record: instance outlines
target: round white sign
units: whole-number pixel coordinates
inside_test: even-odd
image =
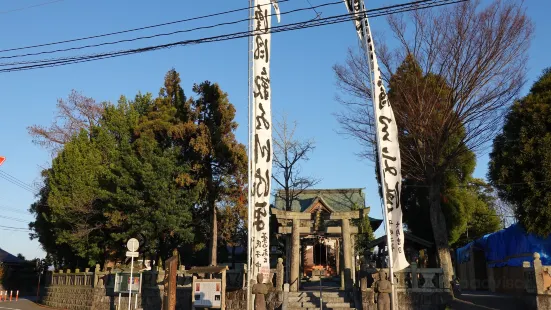
[[[127,249],[132,252],[134,252],[138,250],[139,246],[139,241],[137,239],[133,238],[132,238],[128,240],[127,245]]]

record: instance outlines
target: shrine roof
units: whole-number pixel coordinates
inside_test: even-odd
[[[304,212],[308,210],[316,200],[320,200],[333,212],[343,212],[357,210],[361,208],[365,208],[365,195],[362,188],[353,188],[349,189],[311,189],[303,190],[292,203],[291,207],[291,211],[298,212]],[[281,210],[285,209],[284,191],[280,189],[275,196],[275,208]]]

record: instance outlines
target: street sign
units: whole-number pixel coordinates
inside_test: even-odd
[[[132,238],[128,240],[127,245],[128,250],[132,252],[136,252],[137,251],[139,247],[139,243],[137,239],[133,238]]]
[[[126,257],[137,257],[135,258],[139,257],[139,252],[135,252],[127,251],[126,253]]]
[[[2,165],[6,158],[2,156],[0,156],[0,165]]]

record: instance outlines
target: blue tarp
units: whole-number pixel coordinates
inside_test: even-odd
[[[485,252],[486,261],[490,263],[488,267],[517,266],[521,266],[524,261],[533,261],[532,253],[538,252],[543,265],[551,265],[551,235],[544,239],[532,234],[527,234],[519,224],[514,224],[507,228],[484,236],[456,250],[457,263],[462,263],[470,260],[470,248],[482,250]]]

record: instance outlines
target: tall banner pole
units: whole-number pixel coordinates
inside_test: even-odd
[[[247,70],[248,74],[248,150],[248,180],[247,184],[248,194],[248,211],[247,234],[248,238],[247,243],[247,265],[246,276],[245,278],[247,282],[245,283],[247,290],[247,303],[246,310],[252,310],[251,287],[252,259],[252,241],[251,243],[252,229],[251,221],[252,215],[252,209],[251,205],[252,201],[251,189],[252,180],[251,173],[252,169],[251,165],[252,149],[252,142],[251,144],[252,136],[252,104],[251,100],[252,84],[251,82],[252,68],[251,56],[252,52],[252,36],[248,36],[248,47],[247,45],[248,54]],[[253,0],[249,0],[249,9],[248,13],[249,15],[248,30],[250,34],[254,28],[252,28],[253,22]]]
[[[252,36],[251,50],[249,56],[252,61],[252,71],[249,76],[249,105],[250,109],[249,124],[249,160],[248,241],[249,249],[248,253],[247,292],[247,306],[249,310],[252,306],[251,281],[257,279],[257,275],[262,274],[264,283],[270,282],[270,263],[269,250],[270,232],[269,228],[271,183],[272,171],[272,160],[273,156],[271,104],[272,94],[270,73],[271,43],[271,22],[273,5],[278,22],[280,18],[279,7],[277,0],[254,0],[252,5],[253,9],[249,19]]]
[[[344,0],[348,10],[354,17],[355,26],[363,49],[367,56],[367,60],[370,71],[370,79],[372,100],[374,112],[373,116],[375,126],[377,154],[379,162],[379,168],[382,191],[382,204],[387,240],[389,275],[389,281],[394,284],[394,270],[399,271],[409,266],[404,254],[402,227],[402,211],[400,205],[401,177],[401,165],[397,126],[392,108],[389,102],[378,64],[373,39],[368,20],[364,0]],[[392,309],[396,309],[395,287],[392,285],[391,303]]]

